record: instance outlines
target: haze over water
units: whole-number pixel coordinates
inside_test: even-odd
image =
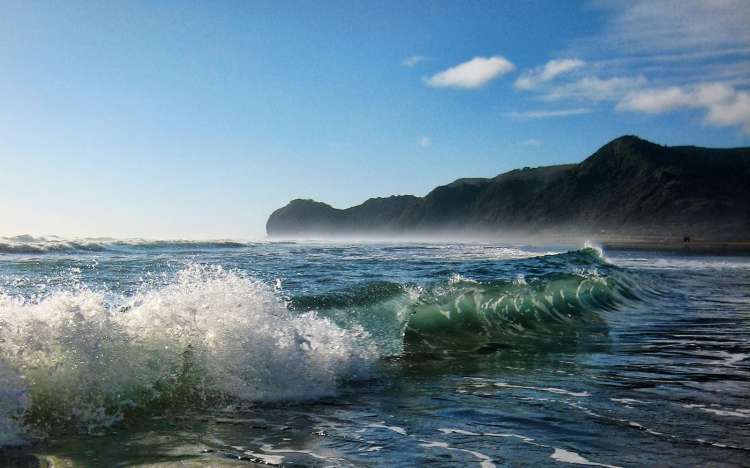
[[[750,458],[750,289],[750,260],[746,257],[606,251],[580,246],[530,246],[495,243],[449,243],[195,242],[38,239],[19,237],[0,241],[0,444],[27,444],[0,454],[3,463],[31,463],[35,458],[92,466],[140,464],[246,465],[256,463],[308,466],[414,465],[471,466],[598,464],[605,466],[682,465],[742,466]]]

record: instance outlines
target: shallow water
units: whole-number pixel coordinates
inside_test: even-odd
[[[0,444],[0,464],[22,466],[49,463],[62,466],[186,465],[385,466],[475,466],[588,464],[605,466],[686,465],[741,466],[750,463],[750,258],[643,252],[599,252],[590,248],[488,244],[395,244],[186,242],[38,239],[23,237],[0,241]]]

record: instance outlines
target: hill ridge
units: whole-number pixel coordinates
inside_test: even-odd
[[[692,146],[663,146],[629,134],[608,142],[580,163],[516,169],[488,178],[459,178],[447,184],[436,187],[423,197],[408,195],[372,198],[359,205],[341,209],[314,200],[296,199],[271,214],[266,225],[268,235],[274,237],[400,236],[442,233],[475,233],[606,232],[674,236],[691,233],[713,239],[750,240],[750,148],[715,149]]]

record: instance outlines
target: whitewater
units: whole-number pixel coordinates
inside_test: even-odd
[[[718,466],[743,466],[750,456],[750,258],[603,250],[586,245],[525,245],[500,243],[286,242],[84,239],[19,236],[0,240],[0,461],[10,464],[46,462],[85,466],[170,463],[331,466],[379,465],[394,466],[471,464],[488,467],[510,463],[636,466],[646,463],[670,465],[686,458]]]

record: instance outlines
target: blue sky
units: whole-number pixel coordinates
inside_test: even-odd
[[[295,2],[233,1],[3,2],[0,11],[0,234],[174,238],[262,238],[267,215],[293,198],[313,198],[344,208],[373,196],[425,193],[458,177],[489,176],[515,168],[579,161],[616,136],[629,133],[669,145],[748,146],[750,137],[750,3],[744,0],[614,1],[549,1],[519,2]]]

